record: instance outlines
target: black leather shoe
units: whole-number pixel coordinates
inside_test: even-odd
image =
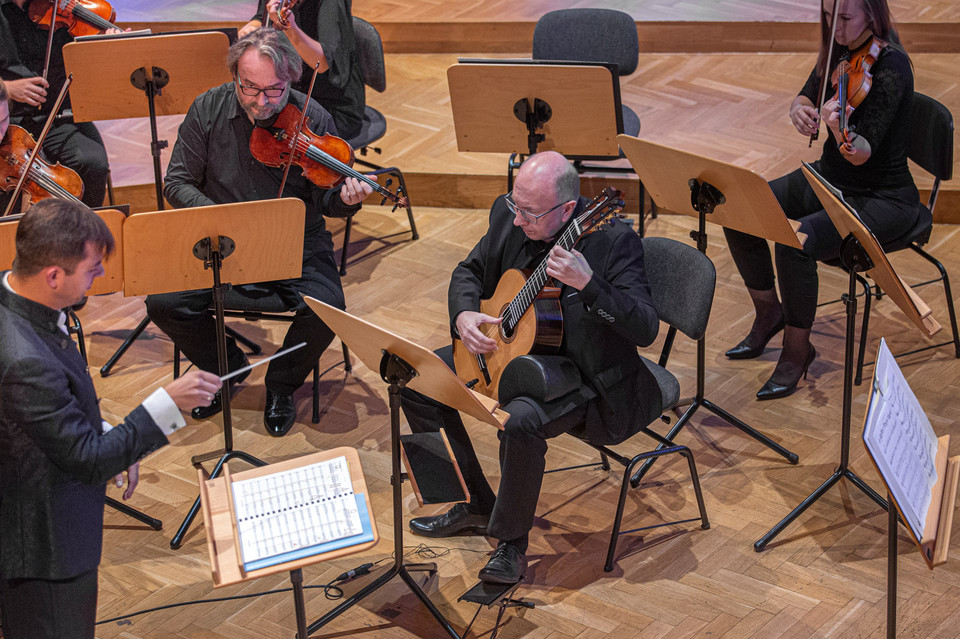
[[[457,503],[443,515],[428,517],[419,517],[410,520],[409,525],[411,531],[419,535],[429,537],[448,537],[458,535],[486,535],[489,521],[489,514],[475,514],[470,511],[466,503]]]
[[[222,412],[222,386],[215,394],[210,404],[206,406],[195,407],[191,411],[191,417],[196,420],[204,420]],[[235,387],[245,380],[249,375],[251,371],[247,370],[229,381],[227,385],[231,388],[231,393],[235,392]],[[247,366],[249,362],[245,359],[241,366],[236,368],[241,368]]]
[[[788,396],[795,392],[799,381],[801,377],[806,379],[807,371],[810,365],[817,355],[815,348],[811,344],[808,356],[795,380],[782,384],[774,381],[772,376],[757,393],[757,400],[768,400],[780,398]]]
[[[485,582],[503,584],[513,584],[522,580],[525,574],[527,564],[525,555],[514,545],[507,543],[500,543],[493,555],[478,575],[480,580]]]
[[[751,346],[748,342],[749,336],[734,347],[725,352],[725,356],[731,359],[749,359],[758,357],[762,354],[768,343],[777,333],[784,329],[785,323],[782,317],[780,322],[763,338],[758,346]]]
[[[291,428],[295,422],[296,410],[292,395],[282,395],[274,393],[268,389],[266,393],[266,405],[264,411],[264,424],[268,434],[277,437],[285,435]]]

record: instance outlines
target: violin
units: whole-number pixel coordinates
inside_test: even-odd
[[[281,167],[291,161],[302,168],[304,177],[321,188],[332,188],[338,185],[347,177],[352,177],[369,185],[386,200],[394,201],[394,208],[408,206],[408,198],[399,191],[395,194],[380,184],[352,168],[355,158],[353,149],[344,139],[331,135],[318,135],[306,128],[309,121],[295,105],[288,103],[270,125],[259,124],[255,127],[250,139],[250,149],[252,156],[265,165],[272,167]],[[296,135],[302,121],[302,130]]]
[[[23,190],[29,193],[32,202],[52,197],[74,201],[79,203],[84,189],[83,181],[75,171],[58,163],[52,165],[37,157],[31,166],[23,185]],[[23,175],[23,171],[36,144],[32,136],[24,129],[16,125],[10,125],[0,147],[0,190],[9,191],[14,189]]]
[[[30,19],[39,26],[49,29],[53,20],[53,10],[56,6],[55,29],[62,27],[67,28],[69,33],[75,37],[100,34],[109,29],[119,28],[112,22],[116,19],[116,10],[104,0],[34,0],[29,4],[27,12]]]
[[[878,58],[882,50],[887,46],[886,42],[872,35],[860,48],[845,55],[832,75],[831,81],[836,90],[835,98],[840,102],[838,111],[840,136],[842,144],[849,146],[851,142],[851,132],[848,122],[847,105],[856,110],[867,96],[872,86],[872,79],[871,68]]]

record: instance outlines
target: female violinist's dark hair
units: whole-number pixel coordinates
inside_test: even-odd
[[[858,2],[868,17],[868,28],[873,35],[886,42],[900,45],[900,41],[891,15],[887,0],[842,0],[846,2]],[[821,29],[821,39],[817,63],[818,74],[822,77],[825,69],[825,59],[830,43],[832,25],[821,3],[820,17]]]
[[[13,265],[13,272],[20,276],[29,277],[50,266],[59,266],[68,274],[72,274],[78,263],[86,257],[86,243],[91,243],[106,256],[112,254],[115,245],[113,236],[103,219],[83,204],[63,199],[50,198],[42,200],[30,208],[20,220],[15,234],[16,255]]]
[[[239,59],[250,49],[254,48],[262,55],[270,58],[274,65],[277,77],[284,82],[295,82],[300,79],[302,71],[302,64],[300,56],[285,35],[281,32],[271,27],[261,27],[234,43],[229,49],[226,61],[231,74],[236,78]]]

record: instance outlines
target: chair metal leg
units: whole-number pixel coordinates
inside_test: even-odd
[[[312,394],[312,423],[317,424],[320,420],[320,407],[319,409],[320,400],[319,385],[320,369],[318,360],[313,369]]]
[[[921,247],[915,244],[911,244],[910,248],[937,268],[941,276],[939,279],[943,284],[947,307],[952,329],[953,343],[955,347],[955,354],[956,358],[960,359],[960,332],[958,329],[956,314],[949,277],[946,270],[941,262],[927,252]]]
[[[341,342],[345,372],[349,373],[352,372],[352,364],[349,351],[345,342]]]
[[[127,337],[117,350],[100,370],[101,377],[105,377],[109,375],[113,367],[117,362],[139,337],[151,322],[149,316],[145,316]]]

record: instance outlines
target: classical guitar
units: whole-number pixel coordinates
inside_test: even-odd
[[[552,279],[546,274],[547,257],[533,271],[512,269],[503,274],[493,294],[489,299],[481,300],[479,312],[502,319],[499,324],[486,324],[480,329],[497,342],[497,350],[484,354],[471,354],[459,338],[452,341],[456,373],[468,386],[485,395],[496,399],[502,371],[513,358],[528,354],[551,354],[558,350],[562,341],[562,319],[559,299],[560,287],[546,285]],[[569,251],[584,236],[610,221],[623,207],[619,189],[608,187],[569,223],[555,244]]]

